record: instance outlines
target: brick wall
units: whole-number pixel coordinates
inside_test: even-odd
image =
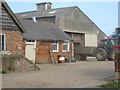
[[[37,41],[36,48],[36,63],[51,63],[51,57],[50,50],[52,50],[52,43],[51,42],[47,42]],[[70,42],[70,48],[69,52],[65,52],[61,51],[63,50],[63,45],[62,44],[64,43],[60,42],[59,43],[59,52],[55,52],[53,53],[55,61],[56,60],[58,60],[58,55],[66,57],[72,57],[72,45]]]
[[[58,55],[65,57],[72,57],[72,44],[70,44],[70,48],[69,52],[63,52],[63,43],[61,42],[59,42],[59,52],[54,52],[55,60],[58,60]]]
[[[19,31],[12,31],[4,30],[3,33],[5,34],[6,42],[6,50],[9,51],[14,55],[16,54],[21,55],[23,54],[23,45],[24,41],[23,43],[22,33]]]

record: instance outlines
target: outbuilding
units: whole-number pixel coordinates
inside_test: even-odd
[[[65,58],[72,58],[72,45],[71,47],[72,43],[71,40],[72,40],[70,36],[69,36],[54,25],[49,23],[38,23],[32,20],[23,20],[19,19],[24,28],[25,28],[26,32],[26,33],[23,34],[23,36],[25,43],[25,57],[26,57],[30,60],[35,63],[52,63],[61,62],[59,61],[60,57],[64,57],[64,62],[65,60]]]
[[[34,18],[31,20],[26,20],[18,16],[16,18],[16,16],[12,11],[8,5],[5,1],[1,1],[1,6],[0,8],[2,13],[0,18],[1,24],[0,23],[1,28],[0,37],[0,53],[11,55],[9,54],[16,55],[22,55],[24,56],[34,63],[51,63],[60,62],[62,57],[63,61],[61,62],[65,61],[65,58],[72,58],[72,40],[70,36],[65,33],[56,26],[54,24],[41,22],[41,23],[36,22],[35,18]]]
[[[23,42],[24,44],[22,35],[25,31],[25,30],[17,18],[9,7],[7,3],[3,0],[3,1],[0,2],[0,9],[1,13],[0,16],[1,14],[0,21],[0,53],[4,54],[23,55],[24,51],[23,53]]]
[[[57,8],[55,9],[51,7],[52,3],[48,2],[43,2],[45,3],[40,3],[36,4],[37,6],[37,10],[33,11],[23,12],[15,14],[18,15],[26,19],[33,19],[31,18],[35,17],[37,22],[39,23],[44,22],[55,24],[58,27],[63,31],[69,35],[74,41],[74,43],[72,45],[73,52],[72,53],[72,57],[81,59],[85,60],[87,55],[93,55],[95,49],[100,42],[101,39],[103,39],[107,38],[107,36],[92,20],[76,6],[68,7]]]

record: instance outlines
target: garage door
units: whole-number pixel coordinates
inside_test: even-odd
[[[88,47],[97,47],[97,34],[85,34],[85,46]]]

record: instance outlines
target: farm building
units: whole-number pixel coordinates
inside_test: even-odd
[[[32,62],[41,63],[48,63],[52,62],[54,63],[53,59],[54,60],[56,60],[56,62],[59,62],[59,58],[62,57],[68,58],[72,58],[71,56],[72,52],[71,39],[72,38],[67,35],[67,34],[60,30],[56,26],[49,23],[37,23],[32,20],[21,20],[19,19],[21,23],[27,32],[23,34],[23,38],[25,39],[25,55],[28,59],[34,61]]]
[[[79,58],[85,60],[87,55],[94,55],[94,51],[101,39],[103,39],[107,38],[107,35],[86,15],[76,6],[70,7],[59,8],[53,9],[51,7],[52,3],[48,2],[43,2],[45,3],[40,3],[36,4],[37,6],[37,10],[33,11],[24,12],[18,13],[15,15],[22,17],[22,18],[30,20],[34,18],[39,23],[43,22],[46,23],[50,23],[54,24],[70,36],[71,36],[74,41],[74,43],[72,45],[73,52],[72,53],[72,57]]]
[[[6,2],[1,2],[0,5],[1,3],[0,7],[1,5],[0,9],[1,13],[0,22],[1,20],[0,24],[1,22],[0,26],[1,25],[0,40],[0,51],[2,51],[2,53],[11,54],[16,54],[23,55],[23,40],[22,33],[26,32],[25,31],[24,29],[16,17],[13,13],[12,10],[11,10]]]
[[[11,10],[6,2],[1,2],[2,15],[1,19],[2,23],[2,31],[0,34],[0,51],[5,54],[9,51],[10,54],[17,55],[15,54],[23,55],[27,58],[34,63],[49,63],[53,62],[58,61],[63,57],[68,58],[73,58],[71,57],[72,51],[72,46],[71,37],[65,33],[56,26],[50,23],[39,23],[34,20],[36,19],[30,20],[24,20],[24,19],[20,17],[16,17]]]

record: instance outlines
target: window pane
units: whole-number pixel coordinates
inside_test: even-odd
[[[69,50],[69,42],[67,41],[66,40],[63,44],[63,52],[68,52]]]
[[[53,52],[57,52],[58,50],[58,44],[56,43],[52,43],[52,48]]]
[[[2,52],[4,49],[4,35],[2,35]]]
[[[35,42],[35,40],[32,40],[32,42]]]
[[[67,51],[68,46],[67,45],[63,45],[63,50]]]
[[[52,45],[52,50],[54,50],[54,45]]]
[[[52,45],[52,50],[57,50],[57,45]]]
[[[0,35],[0,51],[4,51],[5,49],[5,35]]]

